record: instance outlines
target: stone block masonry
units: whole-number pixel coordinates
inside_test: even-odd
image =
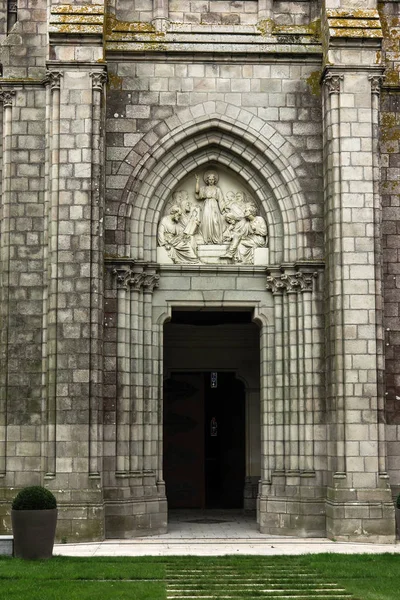
[[[5,534],[10,528],[10,503],[16,490],[28,484],[44,484],[56,493],[60,508],[58,537],[74,540],[128,537],[165,531],[168,524],[168,484],[164,479],[163,383],[172,371],[209,369],[211,357],[220,370],[234,371],[246,393],[244,508],[255,509],[261,532],[277,535],[326,536],[342,540],[394,540],[393,496],[400,490],[398,392],[398,2],[369,0],[20,2],[15,24],[0,6],[0,519]],[[229,350],[218,353],[210,345],[207,351],[204,330],[193,326],[200,314],[248,314],[257,343],[244,346],[253,358],[247,360],[234,337],[235,328],[224,328],[225,341],[213,337],[214,346]],[[263,250],[262,260],[241,264],[233,251],[220,262],[215,246],[256,243],[251,218],[267,225],[255,250]],[[185,339],[167,331],[177,312],[193,316],[192,328],[204,332]],[[204,213],[223,224],[219,244],[202,239]],[[202,179],[209,169],[218,177],[208,196],[196,193],[195,174]],[[161,219],[167,218],[169,239],[164,240],[165,262],[157,240]],[[197,246],[214,259],[212,264],[199,263]],[[182,215],[192,227],[182,231]]]

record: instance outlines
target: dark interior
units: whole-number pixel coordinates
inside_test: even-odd
[[[164,474],[169,508],[242,508],[245,473],[245,393],[243,384],[235,378],[235,372],[177,372],[172,372],[164,387]]]

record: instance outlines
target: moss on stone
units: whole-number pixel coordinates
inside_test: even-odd
[[[115,90],[122,89],[123,78],[113,73],[108,72],[108,78],[107,87],[111,90]]]
[[[306,81],[310,89],[312,94],[316,96],[319,96],[321,92],[320,81],[321,76],[321,72],[319,69],[318,71],[314,71],[307,77]]]
[[[266,36],[270,35],[274,25],[274,23],[272,19],[264,19],[266,20],[259,21],[258,25],[257,23],[257,28],[261,35]]]

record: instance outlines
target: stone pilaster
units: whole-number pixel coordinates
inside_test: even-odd
[[[47,262],[47,289],[42,300],[48,316],[44,316],[45,342],[43,366],[46,384],[45,468],[47,485],[53,489],[67,489],[60,501],[59,534],[69,538],[73,531],[83,539],[101,537],[103,533],[103,506],[101,481],[103,449],[102,418],[103,270],[103,206],[102,163],[104,158],[101,125],[104,106],[103,91],[105,76],[102,68],[93,67],[93,72],[69,70],[58,64],[51,66],[48,76],[49,89],[47,165],[45,171],[48,188],[45,198],[46,213],[45,218],[47,245],[44,258]]]
[[[324,156],[325,168],[325,231],[327,262],[327,373],[327,400],[330,411],[329,467],[330,475],[326,507],[328,536],[343,540],[366,539],[373,541],[392,542],[394,534],[393,507],[385,469],[383,434],[379,416],[383,405],[382,372],[382,333],[381,318],[382,304],[380,267],[381,255],[376,127],[378,116],[377,93],[381,71],[378,52],[382,35],[376,4],[371,2],[365,13],[365,21],[361,23],[359,12],[345,5],[346,11],[332,9],[323,14],[325,55],[328,59],[323,78]]]
[[[159,449],[160,417],[159,408],[160,404],[159,369],[157,363],[159,348],[154,344],[155,328],[152,318],[153,294],[159,284],[157,265],[136,262],[127,259],[108,261],[116,280],[117,290],[117,360],[118,378],[115,417],[115,437],[116,457],[114,473],[107,474],[106,497],[106,534],[115,537],[129,537],[145,533],[166,532],[166,505],[165,490],[160,479]]]

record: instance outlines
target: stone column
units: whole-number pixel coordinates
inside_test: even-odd
[[[91,149],[91,244],[90,277],[90,315],[91,333],[90,340],[89,437],[89,475],[93,478],[99,477],[102,469],[102,444],[103,432],[102,405],[103,401],[102,388],[103,360],[103,302],[104,294],[102,273],[103,269],[104,239],[102,231],[104,216],[104,186],[102,168],[104,155],[102,125],[102,118],[104,106],[104,87],[107,80],[107,74],[103,71],[94,71],[89,74],[92,80]]]
[[[274,300],[274,330],[275,334],[274,339],[274,397],[273,406],[271,413],[272,422],[271,427],[274,433],[275,442],[271,456],[271,460],[273,460],[272,468],[273,472],[284,472],[284,405],[283,357],[284,350],[283,343],[283,295],[284,285],[279,279],[280,271],[276,272],[272,272],[267,278],[267,284],[266,289],[272,292]]]
[[[0,343],[0,442],[0,477],[4,477],[6,473],[7,443],[6,429],[7,423],[7,399],[8,377],[8,351],[9,329],[9,309],[10,257],[10,207],[11,199],[10,194],[11,170],[12,111],[13,103],[15,94],[14,90],[0,91],[0,101],[3,105],[3,123],[2,127],[3,137],[2,170],[2,204],[0,245],[1,251],[0,263],[1,285],[1,305],[0,309],[2,320]]]
[[[303,333],[302,346],[303,396],[300,411],[302,418],[301,428],[300,469],[303,473],[314,473],[314,412],[315,408],[314,403],[314,389],[313,380],[316,369],[313,360],[313,341],[312,337],[313,331],[313,277],[317,275],[316,272],[312,273],[307,272],[303,274],[300,291],[301,295],[302,319],[301,328]]]
[[[332,394],[335,399],[336,408],[335,423],[335,439],[336,445],[335,460],[336,464],[335,469],[337,477],[341,477],[345,470],[344,437],[344,405],[343,322],[343,314],[339,307],[341,302],[343,285],[340,266],[342,254],[343,232],[342,216],[340,212],[341,188],[340,152],[340,109],[339,96],[344,75],[329,73],[325,79],[325,111],[327,139],[326,144],[330,144],[329,159],[327,166],[326,178],[328,183],[328,193],[330,201],[326,203],[326,224],[331,234],[327,238],[328,261],[328,279],[332,287],[332,292],[328,299],[329,305],[329,313],[328,322],[332,324],[332,343],[328,355],[332,358],[328,364],[328,370],[332,383]]]
[[[383,301],[383,266],[381,260],[375,262],[375,293],[377,304],[376,327],[377,361],[378,413],[378,456],[380,477],[388,479],[387,469],[386,446],[385,392],[384,377],[385,366],[384,353]],[[369,75],[371,86],[371,111],[372,133],[372,158],[373,178],[374,218],[376,230],[375,243],[375,252],[376,256],[382,256],[382,205],[380,193],[380,165],[379,142],[379,123],[380,95],[383,75]]]
[[[143,267],[135,265],[132,270],[132,274],[130,282],[130,330],[129,334],[130,338],[130,387],[131,391],[130,404],[131,408],[130,429],[130,472],[134,475],[140,477],[142,470],[142,456],[143,452],[142,443],[142,414],[139,408],[142,402],[141,385],[141,381],[142,375],[140,371],[141,355],[142,355],[141,338],[142,334],[141,329],[140,314],[142,302],[142,292],[144,277]]]
[[[46,477],[50,478],[55,476],[56,470],[56,454],[57,390],[57,378],[58,372],[57,349],[58,304],[58,292],[59,280],[58,263],[59,231],[59,191],[60,143],[60,90],[63,73],[59,71],[48,71],[48,77],[50,84],[50,101],[49,180],[48,244],[47,257],[48,309],[47,326],[47,451],[46,456],[47,462]]]
[[[285,320],[288,332],[287,339],[287,348],[289,357],[288,366],[288,377],[289,385],[287,389],[288,394],[287,401],[287,412],[286,416],[287,426],[287,436],[285,453],[286,457],[286,472],[298,473],[299,469],[299,411],[298,382],[299,382],[298,361],[298,296],[297,292],[298,284],[297,280],[290,274],[283,275],[286,286],[286,293],[288,312]]]
[[[131,266],[129,263],[124,265],[119,265],[114,269],[117,285],[117,391],[115,414],[116,414],[115,425],[116,457],[116,475],[120,477],[128,476],[130,468],[130,424],[131,416],[130,397],[131,393],[130,378],[130,306],[129,287],[131,275]]]
[[[158,404],[157,400],[158,392],[158,381],[154,372],[153,357],[153,334],[152,311],[152,296],[154,291],[159,285],[159,277],[156,267],[148,266],[145,273],[144,284],[144,316],[143,321],[144,335],[143,339],[144,345],[143,375],[144,389],[144,465],[144,475],[149,475],[156,482],[157,455],[158,451],[157,444],[157,438],[158,430],[157,426],[158,418]]]

